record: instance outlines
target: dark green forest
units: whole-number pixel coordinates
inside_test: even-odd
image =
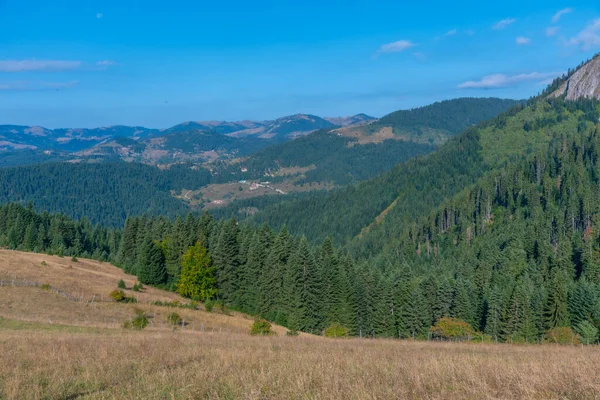
[[[36,210],[64,213],[70,217],[78,219],[85,217],[94,223],[98,222],[105,226],[122,226],[127,216],[146,214],[167,216],[184,215],[190,211],[186,203],[172,196],[171,190],[179,191],[183,188],[195,189],[206,185],[211,179],[210,171],[200,168],[194,168],[186,164],[176,164],[165,170],[141,164],[117,162],[92,164],[86,163],[50,163],[13,168],[0,169],[0,203],[19,202],[26,204],[31,202]]]
[[[280,168],[299,167],[310,167],[311,169],[298,177],[291,177],[299,184],[314,182],[331,182],[337,185],[345,185],[355,183],[375,176],[390,169],[397,164],[419,155],[426,154],[436,149],[433,145],[391,140],[376,144],[354,145],[355,139],[339,136],[328,130],[322,130],[306,136],[287,142],[267,147],[253,154],[239,163],[233,164],[223,163],[215,169],[215,181],[227,182],[234,178],[238,180],[245,179],[261,179],[268,175],[275,174]],[[268,176],[269,180],[275,182],[290,178],[290,176]],[[246,172],[241,172],[241,166],[247,168]]]

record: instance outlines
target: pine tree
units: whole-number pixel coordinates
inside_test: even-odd
[[[167,274],[164,262],[164,256],[160,248],[152,239],[151,235],[149,233],[145,238],[139,253],[137,263],[137,276],[141,283],[151,285],[158,285],[166,282],[167,278]]]
[[[134,269],[137,257],[136,249],[137,243],[138,221],[134,218],[127,218],[119,247],[119,251],[117,257],[117,265],[124,269],[125,272],[130,273],[135,273]]]
[[[240,304],[239,281],[239,253],[238,230],[237,223],[233,218],[224,224],[221,230],[213,255],[213,263],[218,284],[219,296],[225,303],[238,308]]]
[[[373,317],[374,321],[374,331],[376,336],[381,337],[396,337],[396,318],[395,313],[396,311],[394,302],[393,287],[392,283],[387,278],[382,278],[377,284],[377,295],[376,302],[374,306],[374,313]]]
[[[568,278],[564,269],[558,269],[554,274],[549,291],[546,312],[546,325],[549,330],[556,327],[565,327],[570,325],[569,316],[567,306],[567,286]]]
[[[487,300],[487,309],[484,332],[497,342],[501,338],[504,331],[503,319],[504,313],[504,297],[500,288],[496,284],[491,291]]]
[[[275,239],[273,244],[270,249],[262,272],[258,281],[259,297],[259,311],[262,316],[281,325],[285,325],[285,316],[287,311],[286,296],[285,290],[287,287],[284,283],[284,277],[287,273],[287,266],[291,251],[291,237],[285,225]]]

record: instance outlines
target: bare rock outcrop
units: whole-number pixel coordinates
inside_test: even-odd
[[[555,91],[549,97],[559,97],[566,93],[566,100],[574,100],[585,97],[586,98],[596,98],[600,100],[600,55],[599,54],[580,68],[565,82]]]

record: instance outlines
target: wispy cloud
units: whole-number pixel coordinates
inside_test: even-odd
[[[595,20],[590,24],[576,36],[570,39],[566,44],[572,45],[581,46],[581,49],[585,51],[591,50],[591,49],[596,47],[600,47],[600,18]]]
[[[446,32],[444,36],[449,37],[447,36],[452,36],[456,35],[458,31],[456,30],[458,29],[453,29],[451,30],[447,32]]]
[[[97,19],[99,19],[103,18],[103,14],[101,13],[97,13],[96,16]]]
[[[71,88],[76,86],[80,83],[78,81],[58,82],[50,82],[16,81],[11,82],[0,83],[0,91],[30,91],[53,90],[57,90]]]
[[[115,61],[109,60],[102,60],[95,63],[98,70],[105,70],[112,66],[116,65],[117,64]]]
[[[399,41],[398,41],[386,44],[383,45],[379,48],[378,53],[390,53],[401,52],[408,49],[413,47],[417,45],[408,40],[401,40]]]
[[[551,26],[547,28],[546,27],[545,33],[547,37],[552,37],[554,36],[559,32],[560,28],[561,27],[555,26]]]
[[[52,60],[0,60],[0,72],[16,72],[39,71],[59,71],[72,70],[82,67],[82,61]]]
[[[516,86],[517,85],[528,82],[540,82],[562,75],[558,72],[533,72],[523,74],[513,75],[497,74],[485,76],[477,81],[469,81],[459,84],[457,88],[466,89],[488,89],[508,87]]]
[[[475,35],[476,32],[473,30],[466,30],[465,32],[468,36],[472,36]]]
[[[552,23],[557,23],[563,15],[565,15],[570,13],[574,10],[571,8],[566,8],[557,12],[551,19]]]
[[[499,30],[503,29],[516,22],[518,20],[514,18],[506,18],[508,19],[504,19],[496,23],[492,28],[495,30]]]
[[[526,45],[531,43],[531,39],[530,38],[522,37],[517,37],[515,41],[516,41],[516,44],[521,45]]]

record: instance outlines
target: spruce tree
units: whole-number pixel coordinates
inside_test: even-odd
[[[164,262],[164,256],[162,251],[158,245],[153,241],[151,236],[149,233],[145,238],[139,253],[137,263],[137,276],[141,283],[151,285],[157,285],[166,283],[167,278],[167,274]]]

